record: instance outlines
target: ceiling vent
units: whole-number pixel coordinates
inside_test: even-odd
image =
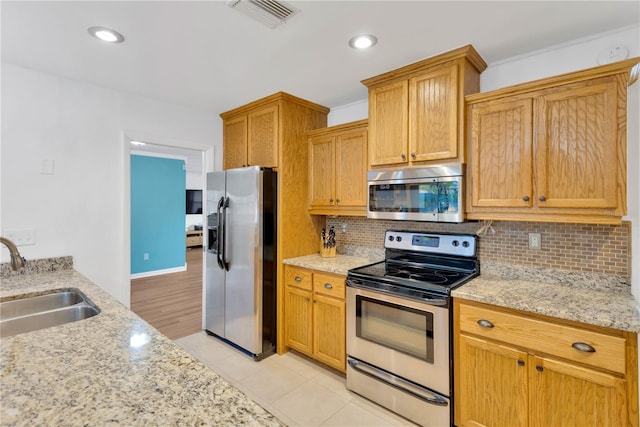
[[[226,2],[228,6],[243,13],[260,22],[266,26],[272,29],[285,22],[290,18],[299,13],[300,10],[282,1],[272,0],[231,0]]]

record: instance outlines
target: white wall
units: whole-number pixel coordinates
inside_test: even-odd
[[[618,31],[595,35],[506,60],[488,66],[481,76],[481,91],[484,92],[515,84],[583,69],[598,66],[598,56],[607,49],[620,45],[628,49],[630,58],[640,56],[640,30],[638,26],[622,28]],[[632,270],[632,291],[639,302],[640,300],[640,134],[640,123],[640,80],[629,88],[628,105],[628,147],[627,190],[628,216],[624,218],[632,222]],[[367,118],[366,100],[339,107],[332,108],[329,118],[330,126]]]
[[[208,151],[208,158],[220,161],[222,129],[220,119],[208,112],[181,107],[37,72],[2,62],[1,199],[0,226],[2,230],[32,228],[36,229],[36,245],[19,247],[22,255],[29,259],[72,255],[75,269],[99,285],[125,305],[129,305],[129,250],[129,139],[138,139],[187,148]],[[39,173],[44,159],[54,160],[54,175]],[[3,262],[8,262],[8,253],[3,247],[1,257]],[[207,171],[215,169],[211,161],[207,161]]]

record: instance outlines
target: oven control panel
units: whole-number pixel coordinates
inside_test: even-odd
[[[446,234],[428,233],[405,231],[396,231],[388,230],[385,234],[385,248],[402,250],[406,250],[447,255],[468,256],[472,257],[476,255],[476,236],[468,234]]]

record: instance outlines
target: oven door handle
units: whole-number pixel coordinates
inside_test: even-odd
[[[413,298],[407,295],[397,294],[372,287],[362,285],[360,281],[348,278],[346,282],[347,286],[351,287],[390,295],[407,298],[423,303],[434,306],[447,306],[448,302],[446,297],[436,298]]]
[[[442,406],[447,406],[449,403],[448,399],[417,385],[377,368],[354,359],[349,358],[348,361],[349,366],[362,373],[373,377],[389,384],[401,390],[409,393],[431,404]]]

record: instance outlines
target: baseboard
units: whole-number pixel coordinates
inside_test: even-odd
[[[129,279],[136,279],[155,276],[174,273],[178,272],[182,272],[187,270],[187,265],[185,262],[185,265],[181,267],[170,268],[168,269],[157,270],[146,272],[131,274]]]

